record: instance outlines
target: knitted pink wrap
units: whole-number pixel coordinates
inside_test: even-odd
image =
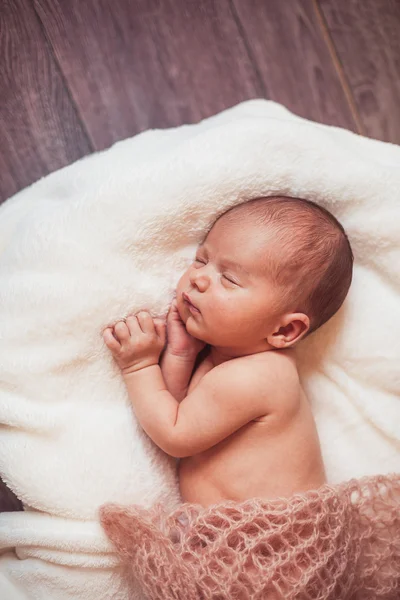
[[[325,485],[317,490],[295,495],[291,498],[269,501],[254,499],[241,503],[226,500],[205,509],[199,505],[185,503],[168,516],[159,502],[148,511],[137,505],[129,507],[106,505],[100,509],[102,525],[115,546],[132,584],[132,590],[141,587],[146,598],[153,600],[265,600],[295,600],[400,600],[400,475],[393,475],[368,477],[333,486]]]

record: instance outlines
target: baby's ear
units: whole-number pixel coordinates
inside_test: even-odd
[[[292,346],[305,336],[310,327],[310,322],[308,316],[303,313],[291,313],[286,315],[281,321],[276,331],[275,331],[267,337],[267,342],[275,348],[280,349],[287,348]]]

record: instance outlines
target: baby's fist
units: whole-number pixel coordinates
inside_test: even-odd
[[[128,374],[144,368],[158,363],[160,355],[165,345],[166,339],[166,327],[164,322],[160,319],[153,319],[147,311],[141,311],[135,315],[131,315],[127,317],[126,321],[119,321],[112,327],[106,328],[103,333],[103,339],[113,355],[123,374]]]
[[[178,310],[177,300],[175,298],[171,304],[167,319],[167,327],[168,351],[173,355],[189,357],[195,358],[205,346],[205,342],[195,338],[187,332],[185,324],[182,319]]]

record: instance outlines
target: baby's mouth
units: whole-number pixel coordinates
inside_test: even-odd
[[[195,312],[200,313],[200,311],[193,303],[188,295],[184,292],[182,295],[183,299],[185,303],[188,307],[191,312]]]

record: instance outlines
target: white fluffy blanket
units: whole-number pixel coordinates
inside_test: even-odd
[[[257,100],[243,103],[198,124],[166,130],[148,131],[51,174],[18,194],[0,207],[0,472],[7,483],[22,500],[28,512],[0,514],[0,597],[6,600],[128,599],[114,555],[97,519],[98,507],[105,502],[136,503],[149,507],[156,501],[164,501],[172,510],[179,502],[174,460],[155,447],[135,421],[119,371],[101,337],[103,327],[144,307],[154,315],[166,314],[178,278],[193,256],[193,251],[217,216],[232,206],[260,195],[281,194],[304,197],[318,202],[337,216],[348,232],[355,256],[354,282],[344,306],[332,320],[297,348],[304,386],[313,405],[330,483],[356,476],[397,471],[400,467],[400,380],[400,147],[360,137],[347,131],[301,120],[276,103]]]

